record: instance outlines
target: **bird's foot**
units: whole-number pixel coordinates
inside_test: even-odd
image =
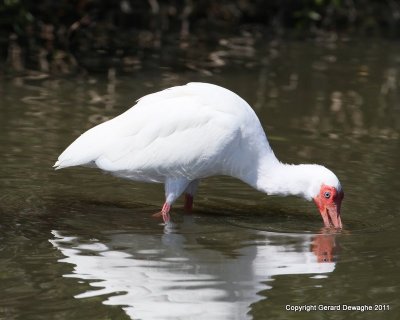
[[[185,194],[184,211],[187,212],[191,212],[193,208],[193,196],[189,194]]]
[[[164,223],[168,223],[170,221],[170,217],[169,212],[171,208],[170,204],[166,203],[164,203],[164,204],[161,211],[154,214],[152,216],[156,218],[162,217],[164,222]]]

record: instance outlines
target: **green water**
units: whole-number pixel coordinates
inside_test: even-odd
[[[318,45],[310,43],[287,43],[257,49],[248,56],[221,55],[227,64],[219,68],[207,60],[190,62],[190,68],[168,69],[160,62],[129,75],[110,72],[109,76],[96,75],[64,78],[13,77],[1,79],[0,87],[0,319],[319,319],[398,319],[400,315],[400,258],[398,226],[400,222],[400,142],[400,44],[381,42]],[[184,214],[180,200],[172,211],[173,224],[166,227],[150,216],[163,204],[163,186],[125,181],[88,168],[74,168],[54,172],[52,166],[61,151],[83,131],[122,112],[144,94],[189,81],[205,81],[221,85],[235,91],[253,106],[266,130],[275,153],[284,162],[325,164],[339,176],[345,192],[341,216],[346,229],[337,234],[321,233],[322,221],[314,205],[297,198],[268,197],[233,179],[226,177],[213,177],[202,182],[192,215]],[[296,306],[339,305],[382,305],[387,311],[315,311],[294,313],[285,309]]]

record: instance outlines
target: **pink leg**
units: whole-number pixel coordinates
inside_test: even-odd
[[[193,196],[187,193],[186,192],[185,197],[184,210],[187,212],[191,212],[193,208]]]
[[[169,205],[166,201],[163,206],[161,211],[154,214],[153,213],[153,217],[158,217],[162,216],[164,223],[168,223],[170,221],[170,217],[169,212],[171,208],[170,203]]]

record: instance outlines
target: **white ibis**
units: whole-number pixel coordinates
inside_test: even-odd
[[[326,227],[342,228],[340,209],[344,194],[340,182],[334,173],[323,166],[314,164],[284,164],[277,159],[272,150],[258,118],[252,108],[238,95],[220,86],[204,83],[189,83],[144,96],[132,107],[122,114],[90,129],[77,138],[59,157],[54,167],[58,169],[79,165],[94,166],[120,177],[140,181],[165,183],[165,202],[160,213],[166,224],[170,219],[169,212],[174,201],[185,192],[185,208],[190,210],[200,179],[215,175],[228,175],[239,179],[260,191],[272,195],[296,195],[315,202],[320,212]]]

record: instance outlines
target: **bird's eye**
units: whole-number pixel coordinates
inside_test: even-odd
[[[329,199],[331,195],[332,194],[328,191],[324,192],[324,197],[327,199]]]

